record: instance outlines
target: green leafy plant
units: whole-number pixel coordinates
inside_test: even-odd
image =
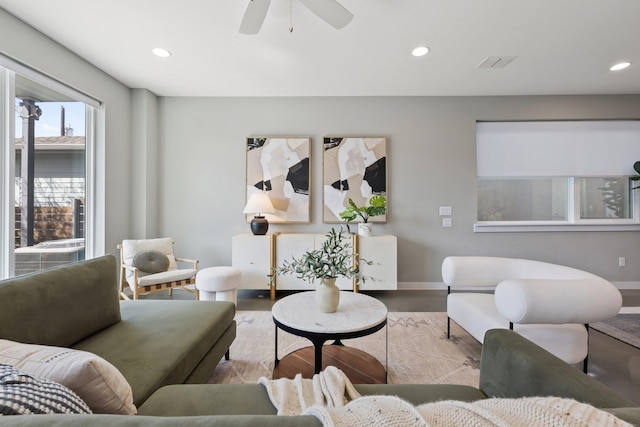
[[[354,220],[358,217],[362,218],[362,222],[367,223],[370,217],[382,215],[386,213],[386,196],[374,195],[369,200],[369,204],[365,206],[357,206],[351,198],[349,200],[349,206],[339,214],[341,218],[349,222]]]
[[[356,278],[364,282],[367,278],[361,274],[357,261],[364,262],[368,265],[372,265],[372,262],[361,259],[357,260],[357,254],[353,252],[353,248],[351,236],[341,228],[339,232],[332,228],[327,234],[321,248],[305,252],[300,258],[292,257],[292,260],[285,260],[281,266],[276,269],[276,274],[287,275],[287,274],[294,275],[298,278],[305,280],[311,283],[315,280],[325,278],[336,278],[341,276],[348,278]]]

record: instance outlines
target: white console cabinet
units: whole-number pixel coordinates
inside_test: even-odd
[[[275,290],[312,290],[314,285],[290,275],[280,275],[276,277],[270,277],[271,273],[286,260],[294,257],[298,258],[308,250],[320,248],[326,236],[322,234],[289,234],[282,233],[263,236],[244,234],[234,236],[232,240],[232,265],[240,269],[242,273],[241,289],[271,289],[271,298],[275,298]],[[373,278],[357,284],[352,279],[338,278],[337,284],[341,289],[366,290],[378,290],[397,289],[397,237],[390,235],[374,235],[368,237],[354,236],[354,249],[359,256],[361,270],[365,276]],[[361,260],[371,261],[373,265],[369,265]]]

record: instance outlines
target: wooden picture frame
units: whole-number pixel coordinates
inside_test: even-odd
[[[335,137],[323,137],[323,223],[335,223],[344,222],[338,214],[347,207],[350,197],[359,206],[366,205],[371,197],[375,195],[381,195],[387,197],[388,204],[387,168],[386,164],[387,156],[386,137]],[[387,214],[370,218],[370,222],[384,223],[387,219]]]
[[[264,214],[270,223],[310,223],[310,137],[286,137],[247,137],[246,142],[246,200],[255,192],[265,192],[269,197],[276,211],[274,214]],[[247,215],[247,222],[252,219],[254,215]]]

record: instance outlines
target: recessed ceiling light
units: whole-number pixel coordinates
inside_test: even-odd
[[[412,51],[412,55],[418,57],[426,55],[429,51],[429,48],[424,46],[419,46],[421,47],[417,47]]]
[[[159,57],[166,58],[171,56],[171,54],[168,50],[161,48],[154,48],[152,51],[155,55]]]
[[[632,64],[629,62],[620,62],[610,67],[610,70],[613,71],[617,71],[622,70],[627,68]]]

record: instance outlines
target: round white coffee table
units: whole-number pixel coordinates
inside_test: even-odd
[[[381,301],[367,295],[344,291],[340,293],[340,303],[337,311],[333,313],[321,313],[317,307],[315,300],[315,291],[292,294],[277,301],[272,308],[272,314],[275,325],[275,364],[273,378],[287,377],[292,378],[298,373],[302,373],[304,377],[310,377],[323,370],[323,355],[330,360],[330,364],[342,369],[353,382],[386,382],[386,369],[376,358],[361,350],[344,346],[340,340],[366,336],[381,330],[387,323],[387,308]],[[313,343],[313,347],[307,347],[295,351],[278,360],[278,329],[309,339]],[[334,340],[333,345],[324,346],[325,341]],[[385,365],[386,363],[386,349],[388,336],[385,336]]]

